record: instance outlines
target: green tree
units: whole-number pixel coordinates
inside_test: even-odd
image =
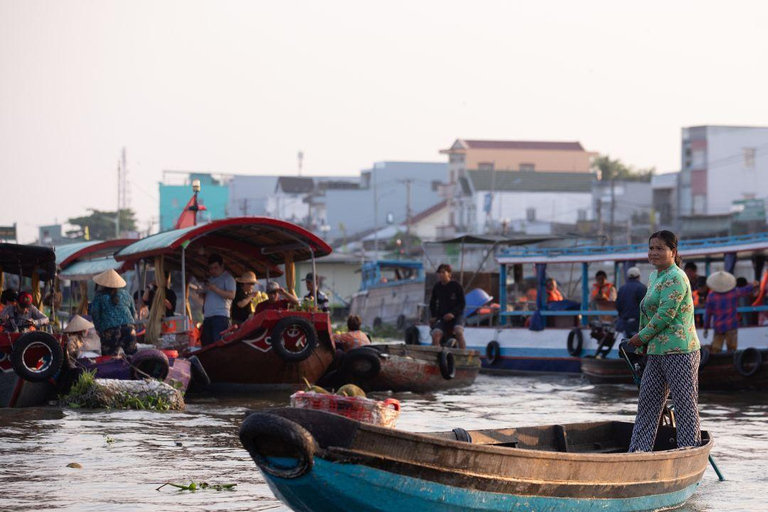
[[[622,162],[618,159],[612,159],[607,155],[601,155],[594,160],[593,164],[593,168],[599,172],[601,181],[619,180],[626,181],[638,181],[649,182],[656,171],[655,167],[644,169],[637,169]]]
[[[85,238],[86,226],[88,229],[89,239],[96,240],[108,240],[116,238],[116,211],[102,211],[95,209],[88,209],[89,215],[68,219],[68,223],[77,228],[67,232],[67,235],[78,238]],[[120,232],[136,231],[136,225],[135,212],[131,209],[122,209],[120,212]]]

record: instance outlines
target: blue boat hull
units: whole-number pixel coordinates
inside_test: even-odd
[[[620,499],[586,499],[507,495],[449,486],[350,463],[334,463],[315,457],[313,470],[296,479],[286,479],[264,474],[268,484],[277,497],[297,512],[396,512],[408,510],[427,512],[481,511],[488,512],[531,511],[542,512],[579,511],[624,512],[653,510],[680,506],[696,491],[697,483],[672,493]],[[291,465],[286,461],[280,461],[285,465]]]

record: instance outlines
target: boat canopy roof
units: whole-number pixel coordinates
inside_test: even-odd
[[[419,269],[423,268],[423,264],[421,261],[403,260],[375,260],[373,261],[368,261],[363,264],[364,268],[372,268],[377,266],[381,268],[408,268]]]
[[[54,250],[50,247],[4,243],[0,243],[0,266],[3,272],[29,277],[31,277],[36,270],[41,280],[46,281],[52,279],[56,272],[56,256]]]
[[[57,246],[55,249],[56,253],[56,262],[59,267],[64,269],[69,265],[77,261],[85,259],[94,259],[98,258],[111,257],[121,249],[135,242],[135,239],[114,239],[116,240],[101,241],[95,240]]]
[[[103,272],[111,269],[121,273],[125,270],[126,262],[120,262],[111,257],[97,259],[78,261],[68,266],[63,270],[59,272],[60,279],[74,281],[90,280],[95,276]]]
[[[510,236],[482,235],[472,235],[466,234],[450,239],[437,241],[429,243],[444,244],[463,244],[500,245],[509,245],[507,246],[533,244],[558,239],[561,237],[547,236],[530,236],[526,235],[509,237]]]
[[[181,268],[181,248],[185,248],[185,266],[194,275],[202,278],[207,270],[207,259],[211,253],[220,254],[229,270],[237,274],[250,270],[262,277],[266,275],[279,276],[282,272],[276,265],[285,263],[287,253],[293,252],[293,262],[329,255],[333,250],[327,243],[306,229],[288,222],[268,217],[240,217],[214,221],[207,224],[159,233],[136,242],[122,249],[115,257],[117,261],[136,261],[164,254],[167,268]]]
[[[500,252],[495,259],[501,264],[550,263],[584,263],[604,261],[641,261],[647,259],[647,243],[639,244],[611,246],[588,246],[565,248],[539,248],[523,247],[506,249]],[[768,232],[749,235],[692,240],[681,240],[678,248],[681,258],[690,260],[723,259],[726,254],[735,254],[739,257],[749,257],[768,254]]]

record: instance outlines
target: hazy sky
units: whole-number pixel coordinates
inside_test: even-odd
[[[768,39],[765,34],[768,2],[471,1],[246,1],[0,1],[0,226],[18,221],[24,243],[37,237],[36,226],[83,214],[87,208],[116,209],[116,163],[123,145],[128,149],[131,204],[144,224],[158,216],[157,187],[163,169],[252,174],[295,174],[297,150],[304,150],[306,174],[354,174],[380,160],[443,161],[438,152],[457,138],[579,140],[588,150],[606,153],[638,167],[655,166],[661,173],[679,169],[680,127],[701,124],[768,125]]]

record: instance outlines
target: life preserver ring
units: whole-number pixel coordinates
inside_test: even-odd
[[[411,325],[411,326],[405,329],[404,337],[406,345],[416,345],[420,344],[420,334],[419,329],[415,325]]]
[[[164,381],[167,377],[169,372],[170,366],[168,358],[162,351],[155,349],[149,349],[136,352],[130,359],[131,369],[131,378],[134,380],[142,380],[148,378]]]
[[[500,346],[497,341],[493,340],[486,345],[486,359],[488,366],[492,366],[496,364],[500,360],[501,356],[500,351]]]
[[[26,332],[13,343],[13,349],[11,355],[11,362],[13,369],[18,376],[30,382],[41,382],[53,377],[58,373],[62,366],[64,359],[64,352],[59,341],[50,334],[42,331]]]
[[[306,429],[294,422],[278,416],[267,414],[256,413],[248,416],[241,426],[239,436],[242,443],[260,469],[266,473],[280,478],[291,479],[298,478],[312,470],[316,445],[314,438]],[[275,446],[280,447],[290,454],[290,458],[299,458],[296,466],[285,466],[264,455],[261,450],[269,448],[271,456],[275,456],[274,451]]]
[[[570,331],[568,336],[567,343],[567,349],[569,354],[573,357],[580,357],[582,353],[583,345],[583,334],[580,328],[575,328]]]
[[[439,362],[440,372],[442,376],[445,380],[452,380],[455,376],[456,370],[455,363],[455,359],[452,353],[448,349],[443,349],[439,355]]]
[[[710,350],[706,347],[701,347],[700,350],[700,357],[699,370],[700,370],[705,366],[706,366],[709,360],[710,356]]]
[[[351,350],[344,355],[342,366],[343,373],[362,379],[369,379],[378,375],[381,369],[381,362],[379,356],[379,352],[374,348],[365,346]]]
[[[756,348],[750,347],[734,353],[734,367],[739,374],[745,377],[750,377],[756,374],[760,370],[762,363],[762,353]]]
[[[201,362],[197,356],[193,355],[188,358],[188,360],[190,363],[191,373],[192,379],[195,384],[201,386],[206,386],[210,385],[211,381]]]
[[[283,318],[276,323],[272,330],[269,342],[277,355],[287,362],[297,362],[302,361],[308,357],[315,349],[317,345],[317,334],[312,324],[307,320],[301,317],[292,316]],[[288,341],[298,345],[303,335],[303,345],[297,350],[288,349],[285,345],[285,336],[288,336]]]

